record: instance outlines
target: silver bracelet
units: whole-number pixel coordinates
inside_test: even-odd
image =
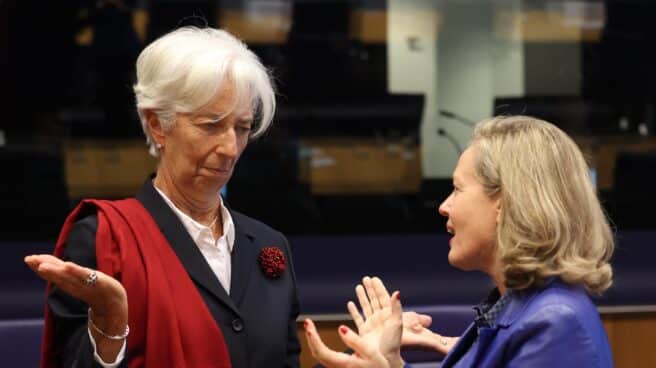
[[[122,340],[126,338],[129,334],[130,330],[128,325],[126,325],[124,332],[120,335],[112,335],[108,334],[103,331],[98,327],[94,323],[91,318],[91,308],[88,308],[88,318],[89,326],[98,333],[102,336],[108,339],[113,340]]]

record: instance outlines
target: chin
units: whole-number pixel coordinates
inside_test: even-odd
[[[456,268],[459,268],[460,270],[459,263],[457,257],[452,253],[454,253],[453,249],[451,249],[448,254],[448,261],[450,265]]]
[[[465,271],[470,271],[474,269],[468,265],[467,262],[460,257],[459,258],[457,254],[454,254],[454,250],[453,249],[449,252],[448,257],[448,261],[451,266],[460,270]]]
[[[214,192],[214,191],[218,191],[229,181],[225,179],[220,179],[216,177],[212,177],[204,176],[206,177],[202,177],[201,181],[198,183],[202,186],[201,187],[197,189],[202,189]]]

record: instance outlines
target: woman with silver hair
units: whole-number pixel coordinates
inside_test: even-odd
[[[116,201],[84,200],[66,220],[53,255],[31,255],[25,260],[31,269],[49,282],[42,366],[166,367],[298,367],[300,350],[295,322],[299,309],[289,247],[286,238],[279,232],[226,206],[219,193],[229,179],[240,156],[250,140],[264,133],[271,124],[275,108],[275,93],[268,71],[244,44],[225,31],[208,28],[185,27],[164,35],[145,48],[137,60],[137,81],[134,87],[137,109],[151,154],[159,158],[156,174],[147,180],[135,198]]]
[[[430,331],[428,322],[411,312],[402,314],[398,291],[390,296],[380,279],[365,277],[355,290],[365,318],[350,301],[347,306],[358,328],[358,334],[343,325],[339,330],[341,339],[358,354],[350,355],[333,351],[323,344],[312,321],[306,320],[306,333],[313,355],[327,367],[401,367],[400,345],[417,345],[447,354],[440,367],[613,367],[613,362],[606,333],[590,295],[602,294],[612,284],[612,269],[609,263],[614,247],[612,233],[591,181],[583,155],[572,139],[552,124],[530,117],[495,117],[477,124],[470,145],[461,155],[453,176],[453,192],[439,207],[439,213],[447,218],[447,230],[451,235],[448,262],[461,270],[485,272],[497,286],[484,301],[476,307],[477,318],[460,337],[445,337]]]

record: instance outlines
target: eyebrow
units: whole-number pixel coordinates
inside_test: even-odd
[[[221,115],[219,115],[211,113],[206,113],[204,114],[199,114],[194,116],[194,119],[209,119],[213,121],[214,122],[221,120]]]
[[[213,113],[203,113],[201,114],[195,115],[194,119],[202,119],[204,118],[212,120],[212,122],[217,122],[226,117],[228,115],[221,115]],[[245,118],[239,118],[238,121],[246,123],[253,123],[254,120],[252,116],[251,117]]]

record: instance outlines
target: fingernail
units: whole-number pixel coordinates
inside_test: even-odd
[[[304,321],[304,328],[307,329],[308,325],[309,324],[307,319],[305,320]]]
[[[400,300],[400,293],[398,290],[396,294],[396,299],[399,300]]]
[[[339,332],[344,335],[346,335],[348,332],[348,328],[345,326],[340,326],[339,328]]]

